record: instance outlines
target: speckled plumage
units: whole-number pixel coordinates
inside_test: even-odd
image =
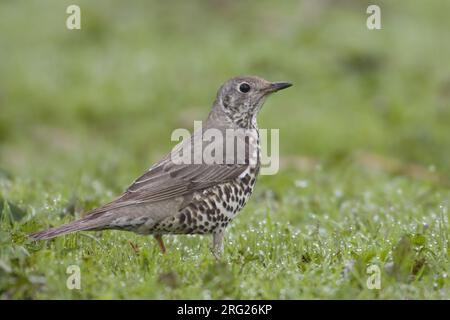
[[[249,169],[242,178],[238,178],[232,181],[214,186],[199,192],[195,192],[189,204],[179,210],[177,214],[161,221],[152,227],[149,233],[158,234],[199,234],[220,233],[224,231],[228,224],[240,210],[244,207],[253,191],[259,169],[260,168],[256,166]]]
[[[226,227],[239,211],[244,207],[253,191],[260,168],[260,154],[259,135],[256,117],[266,98],[271,93],[289,87],[289,83],[272,83],[257,77],[235,77],[226,82],[219,90],[211,112],[205,124],[205,130],[212,129],[224,134],[230,129],[236,131],[236,139],[241,141],[245,147],[244,152],[234,151],[230,154],[224,153],[223,163],[215,163],[195,162],[197,154],[191,149],[194,163],[174,163],[173,156],[187,146],[194,146],[198,143],[205,147],[203,131],[195,132],[190,138],[176,146],[169,154],[154,165],[131,185],[124,194],[117,199],[88,213],[85,217],[65,225],[30,235],[31,239],[37,240],[48,239],[64,234],[82,230],[100,230],[111,229],[131,231],[141,234],[153,234],[164,252],[165,248],[161,237],[166,234],[213,234],[213,254],[220,254],[223,250],[223,238]]]

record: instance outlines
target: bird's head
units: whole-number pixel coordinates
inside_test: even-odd
[[[256,123],[256,116],[264,103],[268,95],[291,86],[293,84],[286,82],[270,82],[259,77],[253,76],[243,76],[230,79],[224,83],[218,91],[213,111],[224,115],[241,127],[250,127],[252,121]]]

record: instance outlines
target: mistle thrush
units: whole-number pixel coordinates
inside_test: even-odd
[[[201,131],[195,131],[191,136],[180,143],[167,155],[153,166],[140,177],[117,199],[87,213],[83,218],[64,225],[29,235],[32,240],[49,239],[60,235],[78,231],[113,229],[131,231],[140,234],[152,234],[158,242],[162,251],[165,251],[162,235],[169,234],[213,234],[212,252],[219,256],[223,251],[223,242],[224,232],[228,224],[247,202],[253,190],[260,167],[260,144],[256,118],[267,96],[272,93],[291,86],[288,82],[269,82],[261,78],[252,76],[231,78],[219,89],[211,111]],[[215,141],[222,145],[211,153],[215,158],[222,149],[222,162],[205,162],[203,153],[199,162],[196,146],[207,147],[209,141],[204,137],[209,128],[224,135],[224,141]],[[242,153],[234,147],[231,153],[225,146],[227,134],[230,129],[234,134],[233,139],[245,147]],[[187,163],[174,160],[181,150],[191,150],[191,162]]]

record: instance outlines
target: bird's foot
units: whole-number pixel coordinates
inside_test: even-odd
[[[129,243],[133,250],[136,254],[139,254],[139,248],[137,244],[135,244],[131,241],[129,241]]]
[[[213,255],[216,259],[218,261],[220,261],[223,255],[223,250],[219,250],[221,249],[215,247],[211,247],[210,250]]]

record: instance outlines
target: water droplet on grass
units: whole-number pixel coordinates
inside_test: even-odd
[[[301,180],[296,180],[295,182],[295,186],[299,188],[307,188],[309,184],[310,183],[306,180],[300,179]]]

